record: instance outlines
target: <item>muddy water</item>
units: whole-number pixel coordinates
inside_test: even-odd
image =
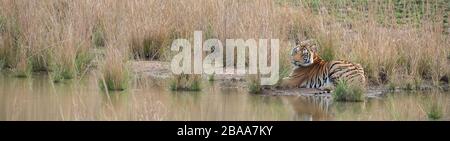
[[[0,120],[429,120],[428,116],[433,106],[441,117],[441,120],[450,120],[450,94],[436,91],[408,93],[397,93],[387,94],[382,97],[369,99],[365,102],[355,103],[345,103],[335,102],[326,98],[303,97],[297,96],[265,96],[248,94],[244,88],[224,88],[215,83],[204,82],[204,89],[200,92],[171,92],[164,82],[155,85],[151,84],[154,80],[148,80],[146,84],[133,83],[132,88],[124,92],[106,93],[101,91],[94,77],[90,77],[77,81],[73,80],[62,83],[54,84],[44,75],[35,75],[31,78],[26,79],[0,75]]]

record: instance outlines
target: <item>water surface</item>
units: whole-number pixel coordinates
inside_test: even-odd
[[[428,116],[433,106],[442,115],[440,120],[450,120],[449,110],[450,96],[447,92],[434,91],[391,93],[379,98],[372,98],[362,102],[355,103],[347,102],[334,102],[330,99],[324,98],[293,96],[267,96],[248,94],[246,90],[241,88],[228,88],[218,87],[221,84],[205,82],[201,92],[170,92],[165,81],[147,80],[143,83],[133,82],[131,89],[123,92],[113,92],[105,93],[99,89],[95,76],[90,76],[80,80],[72,80],[61,83],[52,83],[46,75],[35,75],[31,78],[17,78],[0,74],[0,120],[284,120],[417,120],[429,120]]]

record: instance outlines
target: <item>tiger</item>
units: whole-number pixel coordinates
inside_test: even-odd
[[[290,75],[284,78],[279,82],[278,87],[285,88],[315,88],[327,93],[330,93],[334,89],[338,82],[342,80],[348,83],[357,84],[362,84],[362,86],[365,86],[366,81],[363,68],[360,64],[351,63],[351,62],[343,60],[333,61],[325,61],[318,55],[317,50],[318,46],[317,42],[313,39],[309,39],[301,42],[297,40],[295,42],[295,46],[292,48],[290,58],[291,63],[294,67]]]

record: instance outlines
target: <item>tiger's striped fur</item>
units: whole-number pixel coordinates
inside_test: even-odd
[[[343,80],[349,83],[357,84],[361,84],[365,85],[365,81],[364,71],[361,65],[342,60],[336,61],[326,61],[322,60],[320,56],[316,53],[317,47],[316,43],[312,40],[308,40],[300,43],[296,42],[296,46],[292,49],[291,58],[291,62],[294,66],[292,73],[287,77],[281,80],[280,86],[283,88],[292,88],[296,87],[309,88],[317,88],[329,92],[332,90],[339,80]]]

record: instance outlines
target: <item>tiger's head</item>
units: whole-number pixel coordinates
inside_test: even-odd
[[[317,50],[317,46],[315,41],[313,40],[308,40],[300,42],[301,41],[296,40],[295,45],[291,52],[291,63],[296,66],[299,67],[306,67],[311,65],[315,63],[314,60]]]

